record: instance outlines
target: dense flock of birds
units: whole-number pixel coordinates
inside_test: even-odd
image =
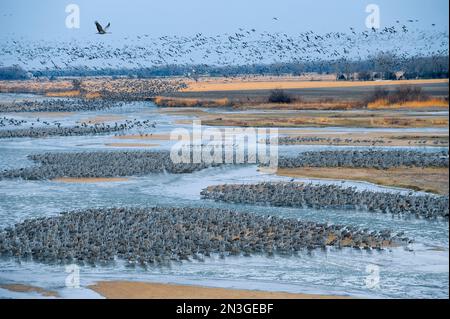
[[[142,121],[135,118],[134,120],[129,119],[121,121],[94,123],[88,120],[72,126],[64,125],[59,121],[42,120],[38,118],[34,121],[29,121],[22,119],[9,118],[4,116],[0,121],[0,128],[0,139],[5,138],[22,138],[26,137],[35,138],[42,138],[52,136],[79,136],[96,135],[109,133],[129,131],[135,129],[140,132],[144,131],[148,132],[148,130],[156,127],[156,123],[148,119]],[[17,128],[15,127],[27,126],[23,128]]]
[[[418,55],[425,56],[448,56],[448,34],[434,25],[431,29],[423,30],[416,27],[416,20],[403,22],[399,21],[393,25],[378,29],[373,28],[359,31],[352,27],[346,32],[331,32],[320,34],[313,31],[304,31],[296,34],[276,33],[248,28],[239,28],[234,32],[215,35],[200,33],[189,36],[172,36],[168,35],[154,38],[149,34],[130,36],[119,39],[109,35],[90,41],[38,41],[15,39],[5,39],[0,47],[0,58],[5,63],[22,65],[27,69],[41,70],[76,69],[84,70],[88,68],[95,70],[114,68],[145,68],[155,66],[178,65],[201,65],[222,66],[262,64],[284,62],[293,62],[302,63],[322,61],[339,61],[364,59],[381,52],[394,52],[402,60]]]
[[[120,107],[124,105],[124,102],[107,100],[108,99],[88,99],[70,98],[72,99],[64,98],[60,98],[56,99],[32,100],[5,102],[0,103],[0,112],[69,112],[86,111],[103,110],[115,107]]]
[[[372,139],[368,138],[350,138],[330,137],[308,136],[280,136],[277,141],[279,145],[291,145],[316,144],[318,143],[322,144],[335,145],[344,145],[349,144],[362,145],[360,144],[376,146],[377,145],[388,145],[393,143],[393,140],[388,140],[381,138]],[[408,144],[418,144],[420,145],[432,143],[434,145],[447,145],[449,141],[444,139],[431,141],[424,139],[418,139],[420,140],[408,141]],[[272,139],[268,138],[266,140],[266,144],[272,143]]]
[[[281,254],[291,255],[303,249],[325,248],[329,246],[368,248],[378,248],[410,242],[399,234],[393,235],[388,231],[369,231],[347,226],[330,225],[209,208],[108,208],[64,213],[60,216],[31,219],[0,231],[0,254],[43,262],[76,262],[92,264],[124,259],[131,265],[168,264],[190,259],[201,260],[214,254],[224,257],[228,255]],[[181,65],[227,66],[291,62],[298,63],[361,60],[380,53],[394,52],[401,62],[417,55],[435,57],[448,55],[448,33],[437,29],[421,30],[414,27],[415,19],[379,29],[357,30],[351,27],[348,32],[330,32],[322,34],[312,31],[306,31],[295,34],[275,33],[248,28],[239,28],[236,32],[214,35],[200,33],[190,36],[162,36],[154,39],[149,33],[120,39],[106,36],[95,41],[67,41],[4,39],[0,48],[0,66],[18,64],[29,70],[90,70],[139,68],[144,69],[156,66]],[[253,185],[226,185],[212,186],[202,191],[203,198],[228,202],[322,209],[355,209],[386,213],[410,215],[428,218],[441,217],[448,218],[448,196],[422,195],[385,192],[364,191],[332,185],[309,185],[291,183],[264,183]],[[189,173],[219,164],[176,164],[171,161],[169,152],[118,152],[49,153],[29,155],[38,165],[0,172],[0,179],[13,178],[40,180],[61,177],[100,177],[137,176],[154,173]],[[378,150],[354,151],[353,150],[304,152],[295,157],[279,157],[279,167],[373,167],[383,169],[402,166],[431,167],[448,167],[448,151],[429,153],[399,150],[386,151]],[[112,88],[108,91],[102,90],[103,99],[92,100],[76,99],[60,99],[1,104],[0,112],[49,111],[71,111],[100,110],[121,104],[111,99],[124,100],[136,97]],[[154,127],[153,123],[140,121],[109,124],[83,124],[73,127],[64,127],[61,123],[44,121],[38,127],[10,130],[0,130],[0,137],[41,137],[53,135],[83,135],[120,131],[138,126]],[[175,91],[184,86],[183,82],[165,82],[160,79],[150,83],[139,81],[130,84],[143,98],[168,91]],[[19,126],[29,124],[20,120],[3,117],[0,121],[0,126]],[[196,76],[194,68],[187,76]]]
[[[427,218],[435,218],[440,217],[449,218],[449,197],[432,195],[402,194],[398,192],[379,192],[367,190],[358,190],[354,188],[335,185],[319,185],[290,182],[288,183],[268,183],[233,185],[221,185],[211,186],[203,190],[201,194],[205,199],[234,203],[279,206],[317,209],[360,210],[384,213],[397,214]]]
[[[0,173],[0,178],[18,178],[35,180],[50,179],[61,177],[106,177],[129,176],[140,176],[152,173],[189,173],[206,168],[220,165],[220,163],[174,163],[169,151],[98,151],[94,152],[80,152],[46,153],[29,155],[28,158],[40,164],[28,167],[4,171]],[[426,152],[402,150],[335,150],[331,151],[309,151],[303,152],[296,156],[280,156],[277,166],[281,168],[300,167],[360,167],[384,169],[392,167],[448,167],[448,151],[440,151]],[[245,157],[242,164],[254,162],[254,158]],[[189,147],[190,156],[192,160],[194,149]],[[225,152],[222,152],[223,163],[225,163]],[[233,158],[233,163],[236,164],[236,158]]]
[[[449,163],[449,155],[448,151],[438,151],[428,152],[397,149],[389,150],[369,149],[367,150],[332,150],[310,151],[302,152],[295,156],[280,156],[278,160],[278,168],[284,168],[307,167],[337,167],[360,168],[371,168],[386,169],[394,167],[448,167]]]
[[[61,177],[79,177],[83,178],[98,177],[137,176],[145,175],[153,173],[163,173],[165,172],[174,174],[183,173],[190,173],[218,164],[198,163],[200,164],[178,163],[174,163],[171,159],[169,151],[98,151],[94,152],[83,152],[49,153],[37,154],[28,156],[28,158],[39,163],[39,165],[16,169],[6,170],[0,173],[0,179],[9,178],[20,178],[28,180],[34,180],[51,179]]]
[[[205,257],[216,256],[220,257],[259,254],[273,255],[278,254],[289,256],[303,250],[324,249],[328,246],[379,249],[397,244],[404,245],[410,241],[401,234],[393,234],[389,231],[371,231],[337,225],[331,225],[246,213],[210,208],[157,208],[125,208],[91,209],[81,211],[64,213],[59,216],[31,219],[0,231],[0,255],[21,259],[29,259],[45,263],[57,263],[104,264],[114,262],[117,258],[126,261],[129,266],[170,265],[171,262],[181,262],[185,260],[194,260],[203,261]]]
[[[127,120],[122,122],[115,122],[110,124],[106,123],[82,123],[78,125],[70,126],[61,126],[61,123],[56,121],[51,122],[43,121],[44,127],[35,127],[33,121],[30,127],[17,129],[6,129],[0,130],[0,139],[5,138],[43,138],[53,136],[80,136],[97,135],[118,132],[122,132],[134,129],[142,129],[155,128],[157,125],[149,120],[140,121],[136,120],[133,121]],[[1,119],[0,121],[0,128],[1,126]]]
[[[218,166],[222,164],[205,162],[197,163],[174,163],[169,151],[96,151],[94,152],[67,152],[59,153],[55,152],[29,155],[28,158],[40,164],[23,168],[8,170],[0,172],[0,179],[9,178],[19,178],[31,180],[51,179],[61,177],[75,177],[79,178],[94,177],[139,176],[155,173],[189,173],[210,167]],[[371,167],[382,168],[408,166],[425,167],[448,167],[448,151],[435,151],[427,153],[416,151],[392,150],[388,151],[374,150],[344,150],[340,151],[313,151],[303,152],[295,157],[282,156],[279,160],[279,168],[294,167]],[[250,163],[255,159],[246,157],[243,164]],[[189,147],[191,160],[195,150]],[[225,163],[225,152],[222,152],[222,163]],[[233,163],[236,164],[236,158],[233,158]]]

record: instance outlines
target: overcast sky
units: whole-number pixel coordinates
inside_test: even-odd
[[[364,30],[367,14],[365,10],[367,5],[373,3],[379,5],[381,16],[381,27],[394,25],[396,20],[404,22],[409,19],[419,19],[419,23],[414,23],[414,27],[429,29],[432,23],[436,23],[436,29],[448,31],[448,0],[297,0],[166,0],[162,1],[152,0],[74,0],[70,1],[58,0],[0,0],[0,36],[40,39],[59,39],[63,38],[88,39],[94,36],[96,31],[93,22],[98,19],[102,24],[111,23],[112,36],[122,37],[129,35],[149,34],[150,36],[173,35],[189,35],[201,32],[205,34],[216,34],[236,31],[240,27],[272,32],[280,31],[292,34],[310,30],[321,33],[332,31],[349,31],[350,25],[359,30]],[[66,5],[76,3],[80,9],[80,29],[69,29],[65,27]]]

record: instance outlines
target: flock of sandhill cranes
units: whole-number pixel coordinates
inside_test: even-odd
[[[330,32],[322,34],[310,30],[295,33],[258,31],[254,28],[238,28],[236,32],[213,35],[199,33],[190,36],[174,35],[167,35],[155,38],[148,34],[121,37],[111,35],[91,40],[73,42],[61,41],[23,41],[19,39],[6,40],[0,48],[0,57],[5,62],[16,63],[29,70],[74,69],[143,68],[172,65],[206,65],[217,66],[248,65],[284,62],[303,62],[351,60],[361,60],[381,52],[394,52],[399,59],[415,56],[448,56],[448,32],[439,31],[435,24],[426,30],[417,28],[417,19],[403,22],[398,21],[393,25],[378,29],[368,29],[357,31],[354,27],[350,27],[348,32]],[[109,33],[110,23],[103,27],[97,20],[95,24],[98,34],[103,35]]]

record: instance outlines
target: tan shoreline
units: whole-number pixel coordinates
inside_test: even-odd
[[[385,170],[380,170],[372,168],[322,168],[306,167],[304,168],[296,168],[278,169],[277,175],[298,178],[315,178],[331,180],[344,180],[363,181],[385,186],[405,188],[417,191],[422,191],[445,195],[449,195],[449,185],[448,181],[449,175],[449,168],[393,168]]]
[[[251,290],[243,290],[182,285],[153,283],[125,281],[102,281],[88,287],[90,289],[109,299],[344,299],[350,297],[340,296],[322,295],[294,293],[261,291]]]
[[[58,293],[54,291],[44,289],[40,287],[22,284],[0,284],[0,288],[13,292],[26,293],[30,293],[34,292],[46,297],[59,297]]]
[[[73,183],[89,183],[110,182],[120,182],[129,180],[128,178],[112,177],[106,177],[96,178],[92,177],[84,178],[60,177],[51,180],[56,182]]]

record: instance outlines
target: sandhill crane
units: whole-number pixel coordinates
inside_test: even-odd
[[[104,34],[108,33],[105,31],[110,27],[110,23],[108,23],[105,27],[104,29],[97,20],[96,22],[95,20],[95,24],[98,31],[98,34]]]

